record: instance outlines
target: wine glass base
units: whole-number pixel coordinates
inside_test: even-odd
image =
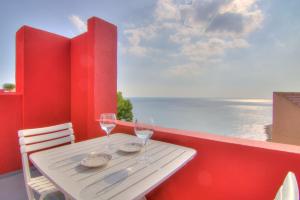
[[[137,157],[136,161],[140,164],[148,165],[151,164],[152,160],[150,157],[142,155],[142,156]]]
[[[111,144],[106,144],[104,148],[104,151],[110,153],[114,153],[112,152],[116,151],[116,149],[115,145]]]

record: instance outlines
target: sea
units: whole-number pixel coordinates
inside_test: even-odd
[[[234,137],[265,141],[267,137],[265,133],[265,126],[272,123],[272,99],[234,99],[212,98],[176,98],[133,97],[129,98],[133,105],[133,113],[135,118],[145,120],[153,119],[154,124],[162,127],[203,132],[233,137]]]

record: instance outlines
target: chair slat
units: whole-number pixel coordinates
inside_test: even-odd
[[[66,123],[64,124],[63,124],[52,126],[40,128],[30,129],[26,129],[18,131],[19,137],[26,136],[31,136],[45,133],[58,131],[66,129],[72,128],[72,123]]]
[[[21,147],[23,152],[24,150],[26,153],[43,149],[48,148],[62,144],[64,144],[72,141],[71,137],[69,136],[67,137],[65,137],[57,139],[44,142],[30,145],[26,145],[25,147],[25,145]]]
[[[20,140],[20,144],[30,144],[34,143],[41,142],[58,138],[74,134],[73,129],[68,129],[66,130],[60,131],[52,133],[46,134],[30,137],[21,137]]]
[[[280,188],[277,193],[274,200],[282,200],[282,186],[280,186]]]
[[[299,191],[296,177],[294,173],[292,172],[288,172],[287,176],[286,176],[284,181],[282,185],[282,199],[295,200],[299,200]]]

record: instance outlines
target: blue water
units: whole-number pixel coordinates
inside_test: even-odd
[[[133,105],[133,112],[135,117],[139,119],[153,118],[155,124],[164,127],[186,130],[200,131],[227,136],[259,140],[265,140],[266,136],[264,133],[264,126],[272,123],[272,101],[268,99],[223,99],[201,98],[142,98],[136,97],[130,99]]]

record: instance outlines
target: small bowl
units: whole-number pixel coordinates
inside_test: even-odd
[[[105,165],[112,159],[112,156],[110,154],[102,153],[91,152],[88,156],[81,160],[80,164],[83,166],[91,168],[104,166]]]
[[[123,145],[119,146],[119,150],[123,152],[132,153],[140,151],[142,149],[143,145],[139,143],[133,142],[129,143],[121,144]]]

